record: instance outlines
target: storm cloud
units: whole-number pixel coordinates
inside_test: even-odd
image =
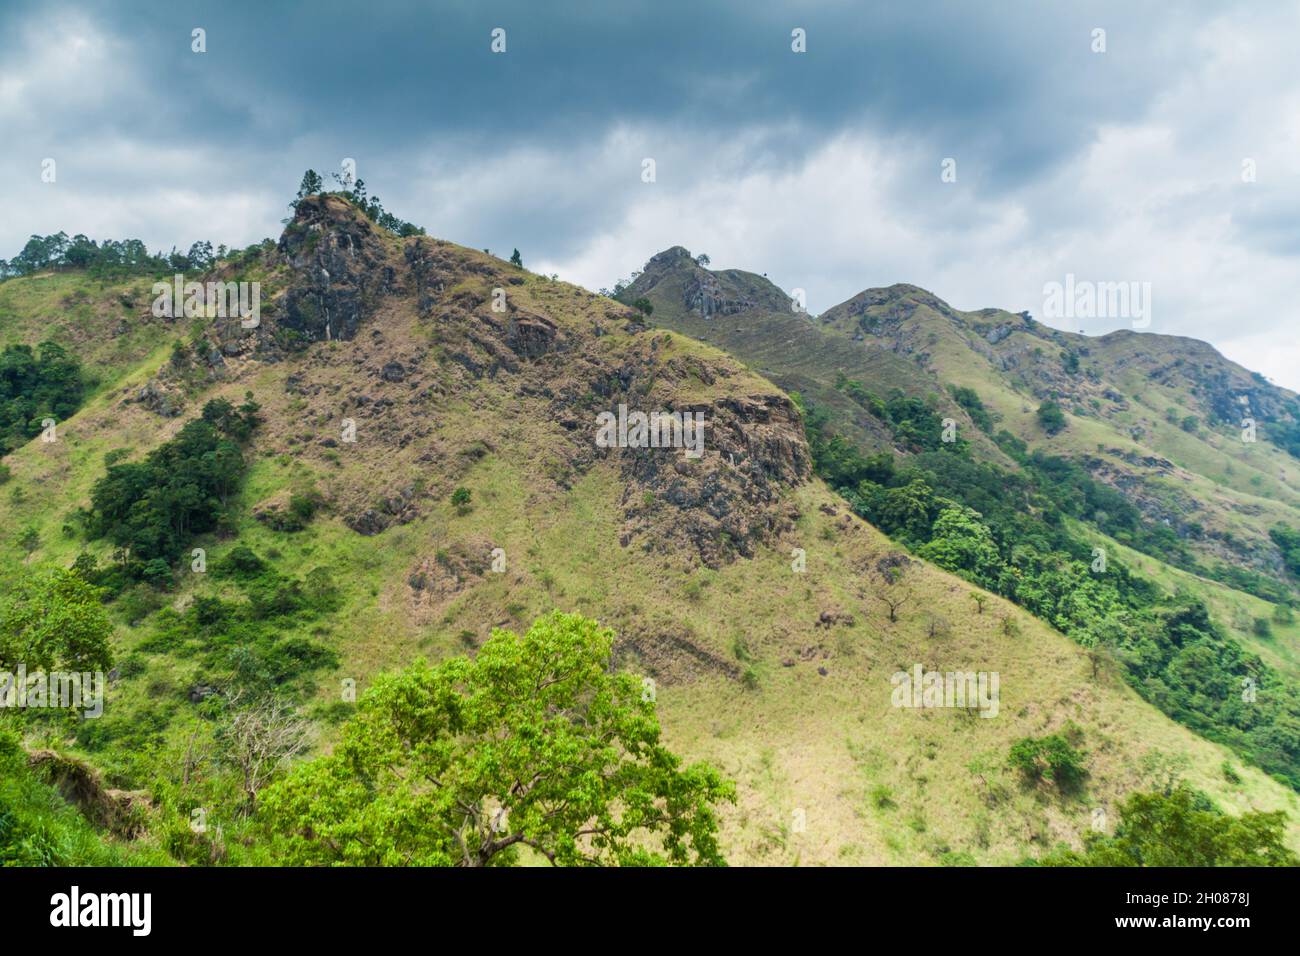
[[[346,156],[389,209],[445,238],[507,254],[518,246],[528,266],[594,288],[610,285],[674,243],[711,256],[714,265],[762,271],[785,288],[804,288],[815,312],[870,286],[911,281],[966,309],[995,305],[1042,316],[1043,286],[1065,278],[1152,283],[1152,331],[1206,338],[1237,361],[1293,387],[1300,385],[1295,306],[1300,278],[1300,82],[1291,49],[1300,21],[1296,6],[1214,2],[1163,11],[1154,5],[1009,3],[457,2],[414,3],[135,3],[113,11],[100,4],[6,3],[0,15],[0,257],[13,255],[32,232],[142,238],[152,247],[186,246],[198,237],[239,246],[276,233],[304,168],[330,173]],[[1101,334],[1123,322],[1085,319],[1070,328]],[[41,182],[41,162],[56,159],[57,182]],[[795,28],[806,31],[807,53],[790,49]],[[206,53],[190,50],[194,29],[205,30]],[[496,28],[505,29],[506,53],[489,48]],[[940,178],[945,159],[955,160],[956,181]],[[646,158],[655,160],[655,182],[641,181]]]

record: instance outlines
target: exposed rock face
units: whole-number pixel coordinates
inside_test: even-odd
[[[1004,324],[995,327],[987,332],[984,337],[990,345],[995,345],[1002,341],[1015,331],[1013,326]]]
[[[380,298],[395,291],[396,270],[388,261],[388,252],[374,225],[338,197],[310,197],[300,200],[294,217],[280,239],[278,251],[304,280],[286,290],[278,326],[295,334],[303,342],[352,339],[365,318],[372,314]]]
[[[147,810],[152,806],[149,794],[145,791],[130,791],[106,788],[100,773],[82,760],[47,749],[28,752],[28,766],[59,791],[65,800],[76,806],[92,824],[106,829],[122,839],[133,839],[146,831]]]
[[[622,543],[714,566],[754,553],[755,545],[782,533],[791,526],[794,508],[782,501],[782,488],[808,480],[811,464],[798,414],[788,399],[753,379],[725,355],[701,356],[675,346],[669,335],[648,333],[635,326],[636,313],[559,285],[521,296],[512,291],[528,281],[525,274],[501,261],[426,237],[400,239],[377,228],[348,203],[336,197],[307,197],[271,255],[280,280],[259,329],[230,331],[240,343],[240,360],[278,361],[291,351],[300,352],[284,389],[299,402],[301,422],[283,424],[285,445],[347,457],[338,429],[342,418],[353,420],[363,453],[384,466],[341,475],[330,496],[344,523],[360,535],[375,536],[426,513],[432,501],[445,501],[495,433],[458,450],[439,447],[429,421],[443,401],[473,407],[489,393],[549,432],[534,439],[548,458],[547,478],[560,493],[593,467],[611,460],[624,478]],[[687,458],[683,448],[603,448],[596,445],[597,414],[621,405],[650,412],[700,412],[705,419],[703,455]],[[479,569],[434,563],[412,570],[410,585],[422,605],[434,604]],[[349,342],[345,349],[309,349],[322,340]],[[664,254],[693,261],[681,247]]]
[[[701,274],[687,286],[684,298],[685,307],[709,318],[721,315],[735,315],[755,307],[755,302],[745,298],[727,297],[718,279],[710,273],[700,270]]]
[[[713,272],[699,265],[684,247],[674,246],[652,257],[634,285],[635,294],[653,291],[660,282],[670,280],[681,283],[677,288],[684,308],[707,319],[737,315],[756,309],[788,309],[789,298],[765,279],[751,276],[747,282],[735,272]]]
[[[184,407],[184,399],[161,378],[154,378],[138,389],[134,395],[128,400],[138,403],[161,417],[172,418],[180,415]]]
[[[755,543],[768,541],[791,528],[795,514],[781,503],[781,488],[805,482],[811,473],[811,460],[802,438],[797,412],[782,395],[757,398],[731,398],[686,410],[703,413],[705,424],[704,455],[694,460],[678,449],[614,449],[629,485],[623,501],[628,518],[622,540],[626,547],[640,538],[650,548],[667,549],[675,538],[684,538],[708,566],[715,567],[739,555],[752,557]]]
[[[524,358],[535,359],[555,349],[558,338],[558,328],[555,323],[541,316],[520,316],[511,319],[505,338],[506,344],[517,354]]]

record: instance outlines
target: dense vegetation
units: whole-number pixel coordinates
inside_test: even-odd
[[[146,578],[161,583],[170,579],[172,566],[195,535],[213,531],[220,525],[230,498],[239,486],[246,468],[241,446],[257,423],[257,405],[250,400],[237,409],[224,399],[207,402],[201,417],[186,424],[175,437],[149,453],[142,462],[110,464],[106,475],[93,485],[90,510],[83,515],[91,538],[107,538],[120,549],[122,563],[130,576]]]
[[[1149,526],[1119,493],[1091,479],[1078,464],[1038,453],[1028,455],[1022,442],[1001,432],[1000,445],[1024,466],[1018,473],[972,460],[963,442],[940,442],[938,451],[923,451],[903,461],[888,453],[864,457],[849,442],[829,432],[824,411],[804,405],[805,425],[817,472],[846,498],[855,512],[926,559],[1020,605],[1092,650],[1099,667],[1113,660],[1131,684],[1162,711],[1211,740],[1227,744],[1275,776],[1300,790],[1300,690],[1224,634],[1201,601],[1187,594],[1167,595],[1070,531],[1066,517],[1081,519],[1137,549],[1177,555],[1180,543],[1167,528]],[[920,421],[939,432],[935,420],[911,410],[897,425],[901,434],[910,434]],[[911,446],[925,448],[927,440],[917,437]],[[912,409],[912,403],[897,402],[896,409]]]
[[[47,341],[40,344],[36,350],[26,345],[8,345],[0,354],[0,455],[6,454],[41,433],[44,420],[48,418],[60,423],[76,412],[82,401],[85,387],[79,362],[57,343]]]
[[[57,568],[27,577],[0,600],[0,671],[11,671],[21,664],[32,672],[43,670],[93,671],[107,669],[111,662],[109,643],[111,625],[101,603],[101,595],[78,571]]]
[[[137,849],[124,850],[105,842],[93,826],[51,786],[41,779],[29,767],[26,753],[15,734],[0,728],[0,866],[87,866],[158,865],[168,861],[160,855]]]
[[[1207,798],[1182,786],[1167,793],[1134,793],[1120,807],[1121,820],[1113,836],[1093,831],[1085,835],[1083,851],[1060,849],[1046,857],[1043,863],[1054,866],[1148,867],[1295,866],[1299,861],[1284,845],[1285,813],[1246,812],[1240,816],[1223,815]]]
[[[1296,400],[1292,406],[1291,413],[1291,418],[1268,423],[1265,427],[1268,438],[1275,444],[1287,451],[1293,457],[1300,458],[1300,400]]]
[[[891,391],[887,399],[883,399],[866,389],[860,381],[848,378],[839,372],[835,385],[864,409],[887,425],[899,446],[912,451],[939,449],[947,443],[960,445],[964,451],[965,439],[958,439],[951,430],[946,437],[943,420],[930,404],[920,398],[906,395],[900,390]]]
[[[223,244],[215,248],[207,241],[199,241],[192,244],[186,253],[173,248],[169,253],[153,253],[138,239],[96,241],[80,234],[70,238],[63,231],[47,236],[31,236],[21,252],[9,261],[0,260],[0,279],[30,275],[40,272],[79,269],[96,278],[109,279],[131,276],[155,276],[190,270],[205,270],[231,253]]]

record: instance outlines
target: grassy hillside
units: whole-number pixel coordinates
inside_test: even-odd
[[[145,791],[152,805],[144,834],[112,841],[189,862],[267,862],[256,819],[242,816],[238,775],[223,747],[227,699],[269,688],[312,722],[311,752],[328,752],[352,706],[344,693],[412,660],[472,653],[498,625],[518,630],[552,607],[581,612],[616,630],[619,664],[652,678],[668,744],[690,759],[709,759],[738,784],[738,804],[723,811],[724,854],[735,864],[1012,864],[1063,843],[1073,846],[1128,793],[1186,780],[1227,812],[1286,810],[1288,846],[1300,848],[1297,793],[1162,715],[1109,667],[1098,668],[1075,642],[1008,602],[904,553],[813,475],[800,417],[782,390],[710,345],[670,331],[647,329],[629,307],[448,242],[379,230],[340,197],[309,197],[274,249],[217,267],[222,276],[263,281],[262,325],[249,331],[232,320],[153,320],[137,289],[126,317],[120,289],[73,274],[15,279],[0,285],[0,337],[31,343],[66,295],[84,296],[83,309],[59,332],[100,382],[53,442],[33,441],[4,458],[13,476],[0,491],[0,524],[36,534],[0,545],[0,579],[6,588],[46,567],[90,561],[111,589],[116,663],[104,718],[69,724],[29,713],[19,719],[27,743],[84,757],[114,788]],[[171,563],[170,580],[149,584],[83,514],[109,464],[142,462],[217,398],[256,404],[261,421],[242,448],[248,469],[215,531],[196,536]],[[593,436],[597,412],[617,407],[703,410],[708,420],[705,456],[695,461],[672,449],[597,448]],[[970,710],[893,707],[891,677],[918,664],[929,670],[997,672],[1001,694],[996,718]],[[1006,763],[1016,740],[1066,733],[1082,753],[1087,774],[1077,791],[1025,780]],[[290,531],[295,499],[320,501]],[[888,349],[874,366],[906,375]],[[188,826],[201,809],[210,828],[199,837]],[[195,571],[190,546],[203,549],[204,571]],[[108,345],[122,320],[128,345]],[[863,434],[889,434],[863,416]]]
[[[847,349],[854,341],[914,357],[938,382],[972,388],[991,412],[996,425],[1038,450],[1079,461],[1096,477],[1122,491],[1151,522],[1169,527],[1187,552],[1183,566],[1218,574],[1242,567],[1294,589],[1268,530],[1279,522],[1300,523],[1300,467],[1278,441],[1297,421],[1296,397],[1227,360],[1205,343],[1178,337],[1123,331],[1096,338],[1051,329],[1027,317],[990,309],[964,314],[915,286],[866,291],[818,317],[820,325],[840,336]],[[1041,423],[1037,411],[1044,402],[1055,402],[1065,415],[1066,427],[1052,435]],[[1250,440],[1243,440],[1243,419],[1257,423]]]
[[[1254,466],[1291,457],[1295,397],[1226,361],[1210,347],[1190,340],[1122,333],[1091,340],[1045,328],[1028,317],[991,309],[964,314],[914,285],[865,291],[818,317],[820,393],[838,392],[892,434],[892,449],[848,426],[836,408],[804,394],[818,472],[844,495],[853,508],[919,554],[1027,607],[1087,646],[1119,655],[1131,683],[1168,713],[1225,742],[1244,730],[1236,745],[1293,783],[1300,739],[1294,732],[1294,635],[1295,567],[1293,539],[1274,530],[1297,523],[1292,497],[1285,485],[1272,486]],[[735,295],[714,303],[690,292],[697,288],[731,289],[729,273],[712,276],[680,249],[657,255],[619,298],[644,297],[669,326],[706,331],[724,309],[741,324],[752,301]],[[886,378],[852,378],[842,370],[861,356],[884,353],[913,364],[912,398]],[[1271,685],[1272,716],[1237,710],[1236,695],[1262,680]],[[1190,635],[1179,633],[1180,605],[1198,621]],[[953,420],[939,396],[949,396],[965,413]],[[1233,417],[1247,412],[1255,425],[1244,432]],[[794,351],[786,361],[797,366],[806,353]],[[1150,412],[1158,405],[1166,409],[1159,423]],[[764,343],[779,354],[775,334]]]

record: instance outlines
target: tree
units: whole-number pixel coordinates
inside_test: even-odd
[[[709,266],[711,262],[710,257],[706,254],[700,253],[696,258],[696,263],[701,267],[705,267]]]
[[[639,297],[632,303],[632,307],[647,317],[653,313],[654,309],[653,305],[649,299],[645,297]]]
[[[109,644],[112,626],[100,600],[100,592],[72,570],[59,568],[33,577],[23,577],[0,607],[0,670],[14,671],[20,663],[30,672],[54,670],[88,672],[108,670],[112,660]]]
[[[970,596],[977,606],[977,613],[982,615],[988,600],[988,595],[979,591],[973,591]]]
[[[309,169],[304,173],[299,187],[296,198],[300,199],[320,193],[323,187],[323,180],[313,169]]]
[[[17,541],[19,547],[25,554],[30,556],[40,545],[40,538],[39,533],[35,527],[29,526],[19,534]]]
[[[455,658],[434,666],[421,662],[378,680],[360,702],[334,753],[302,766],[264,793],[261,804],[270,826],[284,839],[286,863],[299,864],[498,865],[514,861],[524,845],[555,865],[670,863],[720,866],[715,805],[735,798],[734,786],[705,763],[687,767],[661,743],[653,698],[634,677],[609,671],[613,633],[578,615],[555,612],[537,620],[523,636],[498,628],[473,659]]]
[[[1300,862],[1285,845],[1286,815],[1283,811],[1267,812],[1249,811],[1236,818],[1219,812],[1206,798],[1182,786],[1165,793],[1133,793],[1120,806],[1120,821],[1113,836],[1099,833],[1086,834],[1082,852],[1062,848],[1042,860],[1050,866],[1194,866],[1198,867],[1249,866],[1295,866]]]
[[[891,623],[897,622],[898,611],[914,597],[913,593],[910,588],[904,587],[901,583],[905,573],[903,564],[886,567],[880,570],[879,578],[883,587],[875,596],[888,606],[889,619]]]
[[[463,513],[468,509],[472,496],[470,490],[464,487],[458,487],[453,492],[450,498],[451,504],[455,506],[459,512]]]
[[[241,784],[246,800],[246,812],[253,812],[257,796],[272,776],[292,758],[307,748],[309,724],[294,715],[290,709],[272,696],[244,705],[237,696],[230,701],[232,712],[219,737],[224,758],[236,767],[241,777]]]
[[[240,447],[259,422],[257,404],[250,399],[237,408],[224,398],[207,402],[200,417],[189,422],[171,439],[150,452],[143,461],[112,464],[91,489],[92,508],[87,517],[87,529],[92,537],[106,537],[126,552],[133,573],[138,573],[141,565],[157,558],[175,561],[194,535],[213,531],[221,521],[227,501],[239,485],[246,467]]]
[[[881,496],[877,508],[878,523],[889,533],[900,531],[914,540],[925,540],[929,535],[934,513],[939,504],[930,486],[919,477],[900,487],[887,489]]]
[[[981,515],[965,505],[943,509],[935,520],[929,541],[918,549],[917,554],[986,588],[996,588],[1003,568],[1003,563],[989,528],[981,520]]]
[[[205,270],[211,267],[215,261],[213,249],[211,242],[204,240],[192,244],[187,255],[191,268]]]
[[[50,416],[60,422],[75,413],[81,404],[85,389],[79,362],[56,342],[42,342],[34,351],[29,345],[8,345],[0,353],[0,454],[4,454],[23,444],[41,432],[43,419]]]
[[[1046,400],[1040,404],[1036,414],[1039,422],[1049,436],[1057,434],[1066,427],[1067,421],[1060,407],[1055,401]]]
[[[518,249],[514,247],[510,260],[511,264],[519,268],[523,268],[522,258]]]

